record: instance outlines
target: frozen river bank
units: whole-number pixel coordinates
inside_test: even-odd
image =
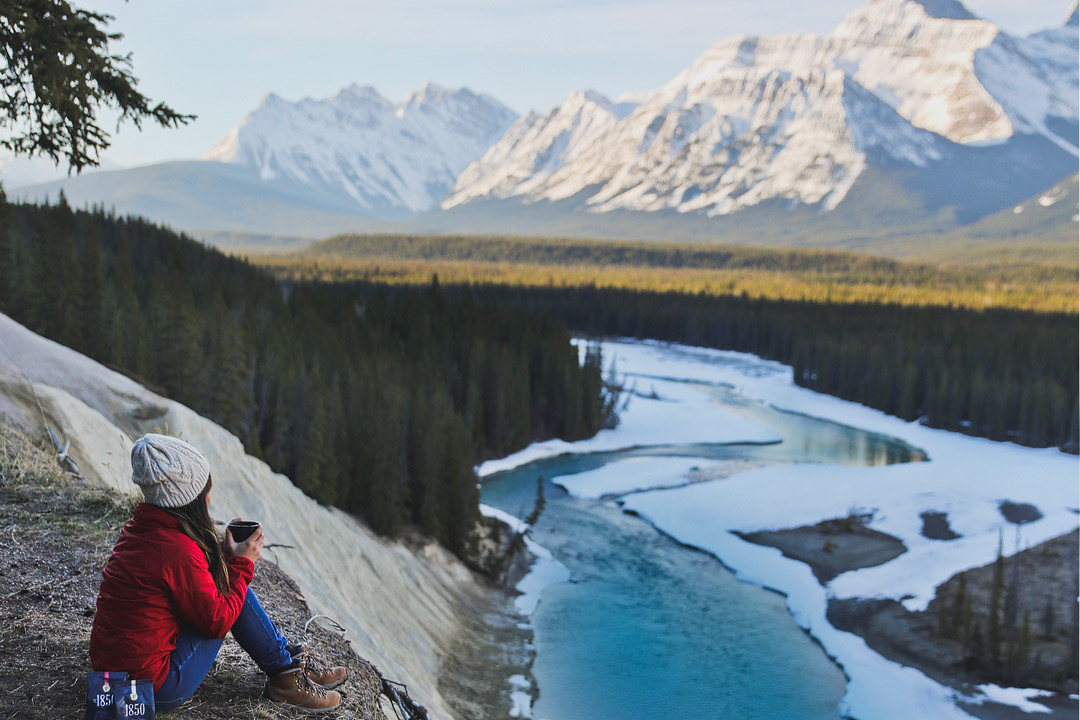
[[[577,545],[576,531],[608,516],[597,537],[626,518],[613,502],[594,498],[621,494],[620,503],[680,542],[707,551],[748,582],[783,592],[788,612],[844,670],[847,680],[828,712],[859,717],[969,717],[958,701],[983,702],[980,692],[963,698],[916,671],[885,660],[854,635],[833,630],[824,617],[828,597],[890,597],[916,609],[925,606],[937,585],[958,571],[993,561],[1003,520],[998,506],[1005,500],[1038,506],[1044,518],[1023,528],[1027,544],[1054,537],[1077,527],[1077,459],[1051,450],[1032,450],[923,428],[866,408],[794,387],[790,368],[742,354],[633,342],[605,344],[605,358],[613,357],[641,395],[632,399],[621,426],[582,443],[543,443],[482,468],[485,501],[520,517],[531,508],[538,473],[572,493],[553,496],[532,537],[583,582],[545,589],[531,620],[536,627],[537,716],[563,720],[566,705],[550,698],[563,692],[547,663],[557,640],[545,626],[545,613],[559,612],[563,626],[571,612],[592,613],[587,585],[608,582],[613,602],[605,612],[620,614],[618,582],[643,582],[635,573],[613,580],[594,570],[604,557],[582,564],[578,556],[595,554]],[[804,564],[784,557],[777,550],[747,543],[733,533],[800,527],[846,515],[854,509],[872,514],[869,527],[900,539],[908,550],[884,564],[843,573],[823,587]],[[746,711],[737,704],[756,700],[784,682],[749,675],[743,681],[767,683],[743,694],[724,687],[722,679],[699,678],[694,687],[720,683],[713,701],[740,715]],[[651,626],[643,635],[631,619],[622,623],[624,637],[641,645],[645,636],[679,635],[689,620],[680,615],[670,627],[649,611],[635,620]],[[923,512],[945,513],[959,539],[946,542],[923,537]],[[734,614],[730,605],[697,625],[728,623]],[[796,698],[819,706],[831,692],[824,674],[819,698]],[[559,642],[607,642],[602,637],[569,636]],[[760,592],[744,600],[751,605],[768,605]],[[632,677],[636,686],[655,678],[647,672]],[[515,466],[521,474],[516,486],[505,471]],[[752,639],[717,638],[716,642],[760,642]],[[735,602],[714,588],[720,603]],[[628,598],[648,591],[630,586]],[[786,649],[796,641],[772,638]],[[679,591],[660,586],[656,596]],[[574,660],[555,652],[562,666]],[[609,663],[608,671],[618,673],[618,663]]]

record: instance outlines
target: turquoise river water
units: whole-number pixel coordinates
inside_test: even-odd
[[[678,717],[756,720],[836,720],[845,682],[842,672],[786,613],[783,596],[739,581],[716,558],[676,543],[641,519],[623,513],[615,501],[576,499],[550,481],[552,477],[578,473],[632,457],[685,455],[719,461],[734,460],[757,464],[820,462],[851,465],[877,465],[926,459],[919,451],[898,440],[825,421],[776,410],[719,386],[710,390],[725,409],[774,429],[784,440],[770,445],[677,445],[598,454],[566,455],[545,459],[485,479],[481,501],[522,518],[535,504],[538,477],[543,477],[546,506],[531,535],[569,569],[574,581],[547,587],[532,618],[535,650],[532,673],[538,693],[533,706],[533,716],[547,720],[654,719]]]

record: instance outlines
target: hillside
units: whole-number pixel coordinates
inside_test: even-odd
[[[296,581],[314,613],[330,615],[346,627],[354,649],[379,667],[389,677],[401,679],[436,716],[461,717],[449,708],[455,698],[446,696],[439,680],[459,635],[485,611],[499,605],[500,599],[449,553],[432,542],[405,543],[382,540],[352,516],[311,501],[284,476],[272,472],[266,464],[246,454],[239,440],[216,424],[69,349],[30,332],[7,317],[0,314],[0,420],[39,441],[46,437],[46,423],[59,434],[91,486],[102,488],[115,497],[132,497],[128,460],[133,437],[155,430],[166,430],[198,446],[209,459],[215,478],[211,515],[258,518],[265,526],[268,541],[295,547],[275,552],[279,567]],[[494,688],[504,681],[488,679]]]
[[[82,482],[62,469],[54,453],[37,448],[25,437],[0,424],[0,527],[4,528],[0,543],[5,559],[4,571],[0,573],[0,596],[5,597],[5,611],[0,618],[0,680],[9,691],[0,696],[0,711],[6,718],[80,717],[85,697],[85,673],[88,669],[88,644],[101,572],[122,525],[130,518],[133,500]],[[257,563],[252,586],[283,632],[318,649],[323,661],[346,665],[351,677],[343,688],[342,714],[360,720],[373,720],[387,717],[378,703],[381,683],[374,667],[357,656],[343,638],[313,622],[305,633],[304,625],[313,614],[297,584],[272,561],[271,551]],[[266,678],[229,635],[226,639],[215,667],[193,698],[171,717],[205,720],[228,720],[244,715],[260,718],[303,717],[261,697]]]
[[[288,179],[264,181],[252,169],[216,162],[178,161],[128,169],[91,172],[71,178],[14,190],[11,195],[42,201],[55,201],[62,190],[75,208],[102,204],[121,214],[140,215],[170,226],[191,231],[216,230],[237,230],[275,232],[300,232],[316,236],[365,229],[379,230],[390,226],[383,221],[360,218],[337,198],[323,195]]]

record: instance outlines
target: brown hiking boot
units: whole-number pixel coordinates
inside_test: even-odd
[[[342,666],[328,666],[319,661],[304,644],[295,644],[287,646],[288,651],[294,660],[300,660],[309,678],[315,683],[328,690],[340,686],[347,679],[347,669]]]
[[[327,666],[322,664],[311,655],[304,655],[299,659],[309,679],[316,684],[327,690],[337,687],[345,681],[347,674],[346,668],[342,666]]]
[[[264,694],[271,700],[286,704],[303,712],[314,714],[329,712],[337,708],[340,703],[340,696],[338,692],[326,689],[314,683],[308,676],[300,662],[298,667],[286,670],[269,677]]]

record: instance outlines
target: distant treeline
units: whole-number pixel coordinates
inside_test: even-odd
[[[298,254],[303,258],[331,257],[353,259],[360,257],[488,262],[511,262],[515,264],[662,267],[713,269],[752,269],[779,272],[807,271],[883,277],[895,279],[905,275],[918,280],[935,271],[928,266],[901,262],[885,258],[833,250],[746,247],[737,246],[663,242],[607,241],[553,238],[439,235],[354,234],[337,236],[318,242]]]
[[[362,280],[413,285],[436,273],[445,282],[567,287],[592,285],[619,289],[728,295],[745,292],[752,297],[846,303],[868,302],[910,305],[938,305],[976,308],[1005,307],[1046,312],[1077,312],[1077,272],[1075,263],[1053,266],[1016,262],[998,267],[943,266],[834,250],[745,247],[718,244],[476,236],[372,235],[343,235],[321,241],[294,255],[277,257],[259,256],[259,262],[271,267],[277,275],[334,281]],[[977,256],[982,250],[971,249],[970,256]]]
[[[459,292],[447,298],[436,285],[389,293],[313,283],[279,283],[261,270],[148,222],[56,206],[10,205],[0,202],[0,309],[33,330],[154,385],[237,434],[250,452],[289,476],[313,498],[363,516],[378,532],[392,535],[412,523],[459,554],[468,554],[470,531],[477,516],[476,461],[509,453],[538,438],[582,439],[608,422],[612,403],[604,398],[600,357],[591,353],[582,367],[565,325],[516,309],[501,308]]]
[[[867,405],[909,421],[921,418],[929,426],[1036,447],[1055,446],[1074,454],[1078,452],[1078,328],[1076,315],[999,310],[980,311],[937,307],[906,307],[878,304],[839,304],[587,288],[527,288],[491,285],[470,287],[469,293],[505,307],[522,307],[537,316],[558,318],[575,331],[589,335],[645,338],[747,352],[792,365],[797,385]]]

